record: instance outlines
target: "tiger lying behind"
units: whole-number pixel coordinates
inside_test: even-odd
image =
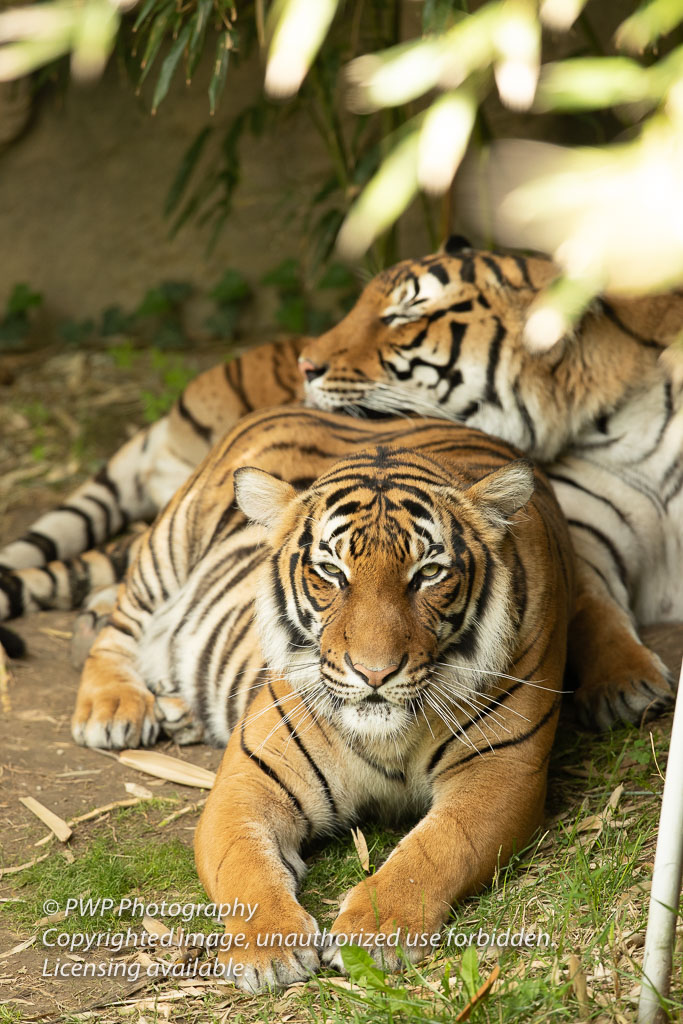
[[[683,325],[682,293],[629,301],[599,302],[575,331],[544,355],[528,352],[520,336],[530,302],[556,271],[548,261],[484,253],[455,246],[450,251],[397,265],[372,279],[348,317],[322,337],[254,350],[236,361],[206,372],[191,383],[170,415],[139,434],[116,454],[97,478],[83,485],[62,508],[41,517],[27,536],[0,551],[0,563],[14,569],[76,554],[106,539],[132,519],[153,517],[202,457],[240,415],[253,408],[304,396],[308,406],[373,416],[409,411],[460,420],[509,441],[544,463],[567,519],[578,560],[579,592],[570,645],[570,667],[584,724],[606,728],[619,719],[636,722],[670,703],[673,691],[669,675],[658,657],[639,641],[635,625],[683,619],[683,578],[678,570],[683,557],[683,422],[680,383],[674,384],[658,356]],[[106,559],[96,554],[67,568],[54,563],[50,572],[7,574],[0,582],[0,618],[38,607],[69,606],[93,584],[111,582],[115,575]],[[90,642],[90,621],[85,618],[86,643]]]
[[[249,946],[226,950],[240,965],[228,975],[245,991],[303,981],[323,961],[343,970],[338,943],[316,948],[317,923],[295,899],[305,868],[300,852],[306,842],[349,825],[368,812],[387,818],[422,816],[379,871],[347,894],[331,932],[364,943],[370,933],[430,936],[440,931],[452,902],[483,885],[537,827],[543,807],[548,759],[560,704],[568,621],[573,601],[573,561],[566,525],[546,479],[502,442],[462,426],[431,420],[362,423],[342,415],[283,407],[247,417],[212,452],[149,529],[134,558],[109,625],[100,633],[85,666],[72,727],[77,742],[116,748],[153,740],[159,729],[229,743],[194,840],[198,872],[212,902],[259,904],[254,918],[227,917],[226,934],[245,933]],[[257,935],[299,935],[295,946],[272,948],[257,944]],[[397,949],[367,940],[370,950],[393,968],[399,965]],[[431,948],[413,939],[407,955],[415,961]]]

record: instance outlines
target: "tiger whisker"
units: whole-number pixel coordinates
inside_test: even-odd
[[[442,707],[448,709],[449,715],[458,725],[461,730],[466,734],[466,729],[451,709],[451,704],[458,711],[467,717],[468,721],[465,725],[472,724],[478,725],[471,717],[458,701],[452,694],[448,694],[444,691],[437,688],[439,687],[432,687],[430,694],[435,701]],[[437,692],[433,692],[436,688]],[[483,730],[479,729],[480,733]]]
[[[492,716],[494,715],[484,709],[478,708],[473,704],[466,697],[462,697],[466,705],[473,707],[475,711],[482,712],[481,717],[489,720],[487,724],[498,740],[502,739],[494,726],[498,726],[503,729],[506,733],[510,734],[511,730]],[[464,714],[468,714],[466,709],[462,706],[457,698],[451,694],[439,689],[444,698],[452,702]],[[489,740],[477,721],[468,715],[469,723],[474,725],[478,730],[486,741],[490,744]]]
[[[319,666],[319,661],[309,663],[305,663],[301,665],[295,665],[287,669],[287,673],[313,668]],[[280,673],[267,666],[263,668],[256,670],[256,674],[263,674],[270,673],[275,676],[282,675],[285,673]]]
[[[472,749],[478,752],[476,747],[472,741],[465,733],[461,725],[456,719],[449,716],[459,729],[459,732],[454,731],[449,721],[443,712],[435,702],[434,694],[425,693],[425,698],[440,719],[452,735],[459,740]]]
[[[474,725],[477,730],[490,749],[493,750],[493,748],[490,740],[479,723],[468,714],[466,709],[462,707],[458,700],[451,695],[449,699],[461,713],[467,717],[468,723]],[[489,727],[497,739],[501,738],[490,724]],[[474,749],[480,752],[476,744],[467,737]],[[466,729],[458,722],[464,734],[466,735]]]
[[[424,707],[424,696],[422,693],[419,695],[420,707],[421,709],[432,738],[435,739],[434,733],[433,731]]]
[[[305,689],[286,694],[261,711],[257,713],[256,717],[260,717],[264,712],[277,707],[281,714],[280,720],[256,749],[260,749],[271,737],[281,724],[287,723],[293,714],[305,706],[308,710],[304,697]],[[280,705],[286,700],[292,699],[293,697],[297,697],[301,698],[299,703],[289,710],[286,715],[282,715]],[[308,689],[315,688],[315,684],[311,684]]]
[[[308,713],[308,717],[312,717],[313,712],[302,693],[301,695],[302,699],[298,704],[288,711],[286,715],[282,715],[281,721],[276,724],[264,741],[265,742],[273,735],[282,724],[287,724],[291,725],[292,716],[305,708]],[[295,734],[298,726],[294,726],[291,732],[281,756],[284,756],[291,740]]]
[[[453,698],[464,701],[467,705],[485,716],[490,718],[503,728],[504,726],[504,721],[501,715],[497,712],[492,710],[485,704],[477,701],[466,693],[449,686],[447,682],[443,680],[436,681],[432,680],[431,685],[441,693],[448,699]]]
[[[278,706],[285,701],[296,699],[301,697],[301,691],[294,690],[277,698],[263,708],[244,719],[243,724],[245,726],[252,724],[269,711]]]
[[[503,708],[507,711],[530,723],[530,719],[517,710],[489,695],[468,687],[464,687],[459,681],[453,680],[440,674],[434,673],[441,683],[447,687],[451,687],[455,685],[459,688],[454,691],[457,695],[474,703],[475,697],[482,699],[486,696],[486,699],[491,703]],[[487,708],[488,714],[496,714]],[[471,694],[476,697],[466,696]],[[482,708],[487,706],[482,704]]]
[[[283,757],[286,752],[290,742],[295,737],[300,739],[308,733],[313,726],[317,724],[317,714],[321,707],[323,707],[326,696],[324,693],[321,693],[314,703],[312,709],[307,703],[306,706],[309,711],[309,716],[311,720],[304,731],[300,733],[298,725],[294,727],[294,729],[288,740],[283,753]]]
[[[280,710],[281,716],[279,720],[255,749],[253,753],[256,753],[264,748],[267,743],[280,727],[287,724],[292,714],[299,710],[305,706],[303,700],[302,700],[284,716]]]
[[[448,662],[436,662],[433,664],[449,668],[454,671],[466,671],[474,673],[502,678],[521,683],[521,684],[554,693],[557,692],[555,688],[545,687],[536,683],[498,671],[476,668]]]
[[[308,671],[313,667],[317,667],[319,663],[317,662],[310,665],[296,666],[288,670],[286,676],[282,673],[278,673],[268,668],[257,670],[255,674],[271,675],[273,679],[278,678],[286,678],[300,671]],[[252,686],[246,687],[240,692],[246,693],[256,689],[260,689],[268,682],[268,678],[262,678]],[[294,686],[299,686],[300,684],[293,683]]]

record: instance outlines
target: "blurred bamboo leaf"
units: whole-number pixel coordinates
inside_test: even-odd
[[[540,110],[570,110],[593,109],[620,103],[637,102],[652,98],[654,82],[649,69],[626,57],[608,57],[604,58],[580,58],[548,64],[544,67],[535,106]]]
[[[164,207],[164,216],[169,216],[177,207],[208,140],[213,130],[211,126],[205,126],[194,139],[184,156],[167,194]]]
[[[585,311],[604,285],[604,281],[597,275],[580,279],[563,276],[559,277],[543,290],[532,305],[525,325],[524,338],[527,345],[532,351],[542,352],[548,350],[566,334]]]
[[[24,42],[10,43],[0,48],[0,81],[10,81],[21,77],[30,73],[41,66],[59,58],[69,51],[71,39],[69,33],[60,37],[56,36],[49,39],[37,39]]]
[[[100,74],[106,63],[114,43],[119,23],[119,15],[115,5],[108,0],[89,0],[83,6],[75,25],[72,43],[71,68],[75,77],[83,79],[91,78]]]
[[[668,34],[683,20],[683,0],[649,0],[621,24],[616,33],[615,40],[618,47],[623,47],[635,52],[640,52],[653,43],[661,36]]]
[[[584,8],[587,0],[542,0],[540,7],[540,17],[543,24],[549,28],[558,31],[565,31],[570,28]]]
[[[153,10],[158,4],[158,0],[145,0],[138,13],[133,28],[133,33],[137,32],[140,27],[149,16]]]
[[[217,44],[214,67],[209,87],[210,112],[213,116],[215,112],[219,96],[224,86],[229,62],[230,52],[232,48],[232,39],[231,32],[227,30],[220,34]]]
[[[443,40],[428,38],[394,47],[381,54],[375,54],[359,57],[350,64],[347,72],[350,85],[349,105],[356,111],[363,112],[375,110],[385,106],[397,106],[408,102],[437,86],[442,70],[442,60],[445,48]]]
[[[536,4],[525,0],[505,0],[499,11],[493,33],[493,40],[496,52],[494,67],[495,78],[501,100],[512,109],[528,109],[533,101],[540,68],[540,26],[538,21]]]
[[[349,64],[348,75],[351,86],[349,104],[354,110],[369,111],[388,106],[397,106],[412,100],[437,86],[453,90],[474,72],[488,68],[496,54],[495,33],[501,29],[506,4],[493,0],[471,15],[463,15],[454,26],[441,36],[433,36],[392,47],[380,53],[360,57]],[[506,42],[504,32],[501,45]]]
[[[418,187],[417,170],[419,132],[413,129],[390,153],[351,209],[340,231],[337,244],[340,254],[347,258],[354,258],[365,252],[374,239],[390,226],[404,210],[415,195]]]
[[[288,97],[297,92],[313,61],[325,37],[336,12],[339,0],[279,0],[272,6],[269,20],[272,26],[272,39],[269,51],[265,82],[266,90],[271,96]]]
[[[422,188],[433,193],[442,193],[448,188],[464,155],[475,120],[477,107],[476,97],[473,90],[463,86],[459,89],[446,93],[431,105],[424,118],[420,135],[418,155],[418,179]]]

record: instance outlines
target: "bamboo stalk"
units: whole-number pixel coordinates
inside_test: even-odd
[[[638,1024],[655,1024],[668,1018],[662,1005],[669,994],[676,923],[683,865],[683,668],[682,664],[671,735],[670,748],[663,793],[656,850],[643,964],[643,979],[639,1003]]]

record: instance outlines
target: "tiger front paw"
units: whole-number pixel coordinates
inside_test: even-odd
[[[645,646],[627,634],[618,650],[612,648],[604,652],[604,657],[582,666],[577,679],[578,685],[574,698],[579,720],[587,729],[608,730],[619,722],[629,722],[637,725],[664,712],[673,706],[676,692],[669,671],[659,657]]]
[[[119,681],[97,687],[81,687],[72,721],[72,736],[78,744],[90,747],[108,749],[122,749],[153,745],[159,734],[159,724],[156,717],[154,695],[143,687]]]
[[[294,984],[308,980],[321,967],[318,949],[320,934],[316,920],[297,905],[297,909],[284,921],[280,919],[270,925],[263,921],[257,925],[239,918],[226,921],[226,942],[218,954],[218,960],[223,966],[225,979],[231,981],[241,990],[250,993],[282,989]]]
[[[342,949],[350,945],[362,946],[370,954],[378,965],[390,971],[402,970],[407,962],[417,963],[425,958],[440,942],[440,934],[446,908],[430,907],[428,899],[422,899],[420,893],[406,893],[404,883],[400,887],[404,890],[400,898],[396,893],[394,884],[385,884],[380,872],[353,888],[342,902],[339,915],[331,927],[331,940],[322,955],[323,964],[346,974],[342,956]]]

